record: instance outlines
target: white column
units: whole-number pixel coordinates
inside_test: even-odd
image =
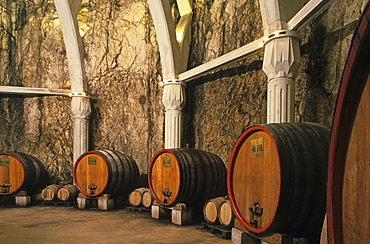
[[[264,71],[268,77],[267,112],[267,122],[271,123],[294,122],[295,83],[295,78],[300,65],[300,56],[299,39],[297,35],[290,31],[284,30],[280,36],[278,31],[273,40],[268,40],[265,44],[265,49],[263,67]]]
[[[192,0],[176,0],[181,17],[177,26],[175,26],[171,11],[169,0],[148,0],[149,6],[153,20],[157,35],[162,65],[163,87],[164,88],[162,101],[165,107],[165,134],[164,143],[166,149],[181,147],[183,120],[182,110],[186,104],[185,87],[185,83],[178,80],[178,75],[187,69],[188,58],[190,45],[192,12]]]
[[[294,1],[282,0],[259,0],[264,28],[265,40],[265,51],[264,56],[263,69],[268,77],[267,115],[267,123],[294,122],[295,78],[300,65],[300,40],[299,36],[296,32],[289,30],[288,21],[306,4],[308,0],[298,0]]]
[[[186,103],[185,87],[185,83],[177,80],[172,81],[165,81],[163,85],[163,89],[164,89],[162,101],[165,107],[165,149],[177,148],[181,148],[181,142],[183,131],[183,117],[182,110]]]
[[[91,113],[91,109],[90,98],[83,96],[73,96],[71,103],[71,110],[73,118],[73,163],[75,163],[78,157],[85,152],[88,151],[88,143],[89,117]]]

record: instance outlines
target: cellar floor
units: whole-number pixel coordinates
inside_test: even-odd
[[[0,206],[0,243],[5,244],[22,243],[66,243],[70,244],[79,243],[125,243],[202,243],[231,243],[231,241],[219,237],[207,230],[202,230],[200,224],[180,226],[174,224],[169,220],[159,220],[151,218],[150,213],[148,212],[129,211],[125,209],[117,209],[109,211],[104,211],[92,208],[88,209],[77,209],[72,207],[58,206],[32,206],[26,207],[4,206]]]

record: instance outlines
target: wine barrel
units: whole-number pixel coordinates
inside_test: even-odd
[[[152,195],[152,193],[151,193],[149,188],[146,188],[146,189],[142,195],[142,201],[141,203],[143,207],[147,208],[151,207],[151,206],[153,203],[154,199]]]
[[[327,223],[328,239],[329,243],[369,243],[370,239],[370,134],[370,47],[370,3],[368,3],[365,8],[354,33],[347,60],[344,69],[338,95],[333,121],[332,132],[330,141],[329,156],[327,214]]]
[[[226,168],[224,162],[215,154],[196,149],[186,148],[182,149],[165,149],[158,152],[152,158],[148,171],[148,183],[153,196],[161,206],[172,206],[178,203],[183,203],[189,206],[202,206],[207,200],[220,195],[226,195]]]
[[[61,201],[69,202],[73,202],[77,200],[78,195],[80,192],[76,186],[74,185],[65,185],[61,187],[60,188],[57,193],[57,198]]]
[[[223,197],[218,197],[211,199],[210,199],[204,204],[203,209],[203,216],[207,223],[212,224],[219,224],[219,220],[218,216],[221,203],[227,200],[227,197]]]
[[[83,154],[77,159],[73,169],[73,177],[75,184],[82,194],[93,197],[103,194],[109,194],[113,197],[120,195],[129,194],[130,191],[135,188],[138,183],[139,175],[139,170],[137,164],[132,158],[117,151],[107,150],[98,150],[96,151],[90,151]]]
[[[0,196],[10,195],[16,193],[20,191],[25,191],[29,193],[38,188],[42,188],[46,186],[48,179],[46,171],[44,165],[36,158],[30,155],[24,153],[18,152],[0,152]]]
[[[220,203],[220,206],[218,212],[218,219],[221,226],[225,229],[230,229],[234,226],[234,222],[235,216],[232,210],[232,208],[229,200],[227,198],[226,200]]]
[[[40,195],[41,199],[45,201],[52,201],[57,199],[57,194],[59,190],[62,187],[59,185],[53,184],[45,187],[42,191]]]
[[[141,205],[142,201],[142,199],[143,193],[147,191],[148,189],[149,188],[142,187],[140,188],[135,189],[129,194],[129,198],[128,198],[130,205],[134,206],[136,207]]]
[[[275,233],[291,235],[295,237],[309,237],[315,233],[320,232],[325,213],[326,204],[327,156],[328,152],[330,131],[328,127],[314,123],[297,123],[266,124],[250,126],[244,131],[235,144],[230,159],[228,173],[228,194],[233,211],[242,226],[256,235],[263,236],[268,236]]]

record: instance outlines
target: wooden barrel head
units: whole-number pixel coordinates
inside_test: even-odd
[[[328,204],[327,211],[328,237],[329,243],[368,243],[370,239],[370,128],[370,18],[370,3],[368,3],[364,10],[363,14],[354,33],[352,42],[346,64],[344,68],[342,79],[334,115],[329,155],[328,190]]]
[[[231,190],[229,192],[229,198],[233,203],[237,210],[238,217],[242,219],[244,223],[249,224],[248,228],[258,233],[266,230],[274,217],[279,200],[280,184],[280,163],[276,145],[270,134],[262,127],[254,127],[246,136],[239,138],[240,140],[235,144],[239,145],[232,155],[234,164],[231,167],[228,178],[228,185]],[[258,209],[263,209],[263,213],[259,219],[257,226],[252,224],[256,216],[253,214],[253,210],[258,216]]]
[[[46,186],[42,191],[40,195],[41,199],[43,199],[45,201],[51,201],[56,199],[57,197],[58,192],[61,187],[60,185],[48,185],[50,186]]]
[[[142,200],[142,196],[145,190],[144,188],[138,188],[134,190],[129,194],[129,199],[128,199],[130,204],[133,206],[138,206],[140,205]]]
[[[218,218],[221,225],[225,227],[232,227],[234,220],[234,215],[229,201],[227,200],[223,202],[222,202],[220,206],[219,211]]]
[[[19,190],[22,186],[24,182],[25,178],[25,170],[23,165],[21,161],[17,158],[10,154],[5,153],[1,153],[0,156],[0,195],[6,195],[14,193]]]
[[[163,150],[154,156],[151,165],[149,174],[151,178],[150,182],[153,195],[160,204],[165,205],[171,205],[176,199],[179,192],[181,176],[180,171],[179,165],[177,159],[174,154],[169,151]]]
[[[358,109],[349,143],[345,166],[343,188],[343,207],[342,211],[344,236],[345,243],[360,243],[364,240],[370,241],[370,128],[370,80],[368,80]]]
[[[103,156],[95,152],[88,152],[80,156],[76,163],[74,167],[74,180],[76,185],[81,192],[82,193],[88,196],[97,196],[103,193],[107,185],[109,177],[109,170],[107,162]]]
[[[143,207],[149,208],[152,204],[153,202],[153,198],[151,193],[149,189],[147,187],[146,190],[143,194],[142,197],[142,203]]]
[[[205,220],[209,223],[214,223],[217,221],[218,217],[218,209],[217,202],[211,201],[207,201],[204,206],[203,209],[203,213]]]

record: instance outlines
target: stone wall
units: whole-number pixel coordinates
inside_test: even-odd
[[[153,23],[145,0],[131,1],[100,1],[84,0],[78,18],[85,51],[85,60],[89,91],[91,97],[92,111],[90,122],[90,135],[89,150],[107,149],[118,150],[132,157],[137,163],[142,173],[145,174],[152,155],[163,147],[163,110],[161,102],[162,90],[158,84],[161,79],[159,56]],[[0,3],[1,10],[0,29],[0,60],[0,85],[70,89],[70,84],[65,47],[56,10],[53,1],[31,0],[9,1]],[[61,184],[72,183],[72,124],[69,97],[18,97],[1,94],[0,105],[0,151],[6,151],[15,149],[35,156],[43,162],[50,173],[52,182]]]
[[[92,113],[90,121],[90,150],[105,149],[115,149],[132,156],[139,165],[141,172],[145,173],[152,156],[163,147],[163,123],[162,88],[157,84],[162,81],[159,52],[151,16],[145,0],[84,0],[78,17],[85,53],[85,60],[89,91],[92,98]],[[267,78],[262,70],[263,50],[250,57],[187,83],[187,99],[183,145],[198,148],[218,154],[226,163],[236,140],[247,126],[266,122]],[[52,0],[5,0],[0,3],[0,85],[70,89],[70,85],[66,54],[57,14]],[[302,64],[297,78],[296,93],[296,120],[317,122],[330,125],[342,72],[354,30],[364,0],[336,0],[333,5],[315,20],[300,28],[302,39]],[[27,97],[0,95],[0,151],[15,149],[38,157],[46,166],[53,182],[63,184],[72,182],[72,122],[70,110],[70,97]],[[263,36],[262,25],[258,0],[194,0],[194,19],[192,25],[192,39],[189,63],[189,68],[198,66]]]

